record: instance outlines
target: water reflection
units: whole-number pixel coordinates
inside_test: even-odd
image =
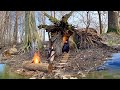
[[[96,69],[97,71],[92,72],[88,74],[86,78],[95,79],[120,79],[120,53],[113,53],[111,59],[107,60],[104,64],[100,66]]]
[[[8,66],[4,64],[0,64],[0,79],[28,79],[25,77],[12,72],[9,70],[9,66]]]
[[[112,56],[112,58],[106,61],[104,64],[97,68],[99,70],[103,70],[116,71],[120,71],[120,53],[113,53]]]
[[[4,71],[5,65],[6,64],[0,64],[0,73]]]

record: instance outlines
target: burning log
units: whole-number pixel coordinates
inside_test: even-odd
[[[40,63],[40,58],[39,53],[37,53],[35,52],[32,62],[33,63],[38,64],[36,63]]]
[[[37,64],[30,62],[32,61],[26,61],[28,62],[24,62],[23,67],[24,68],[31,71],[37,71],[38,70],[39,71],[48,72],[49,69],[48,68],[49,64],[47,63],[35,63]]]
[[[35,52],[34,56],[32,61],[25,61],[23,64],[23,68],[24,68],[31,71],[36,71],[36,70],[50,73],[51,71],[52,73],[52,68],[51,64],[47,63],[42,63],[40,57],[39,53],[37,53]]]

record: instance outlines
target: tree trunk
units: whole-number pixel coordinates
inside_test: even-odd
[[[100,11],[98,11],[99,20],[100,30],[100,34],[102,34],[102,26],[101,15]]]
[[[74,34],[70,36],[69,41],[70,49],[72,49],[70,50],[75,49],[75,45],[74,36],[75,38]]]
[[[56,56],[58,56],[62,54],[62,48],[63,46],[62,41],[62,37],[61,32],[57,32],[59,33],[50,39],[55,42],[53,42],[53,46],[55,50]],[[55,40],[56,41],[54,41],[54,40]]]
[[[31,61],[27,61],[23,63],[23,68],[24,68],[31,71],[37,71],[38,70],[39,71],[48,72],[48,71],[49,67],[48,69],[49,65],[48,63],[40,63],[34,64],[36,63],[31,63]]]
[[[52,17],[52,11],[50,11],[51,15]]]
[[[50,41],[52,41],[52,45],[54,49],[57,56],[61,55],[62,53],[63,44],[62,40],[63,40],[62,34],[66,33],[69,34],[70,33],[71,35],[72,31],[69,31],[73,29],[73,26],[72,25],[68,25],[68,21],[67,23],[68,18],[72,15],[73,11],[69,12],[68,14],[64,15],[64,18],[63,16],[61,21],[55,18],[55,10],[54,13],[54,17],[52,17],[52,10],[51,13],[51,17],[49,14],[45,13],[43,14],[47,17],[48,17],[51,22],[55,24],[53,25],[39,25],[38,27],[39,29],[43,28],[47,29],[46,30],[49,34]],[[50,39],[50,35],[51,33],[51,37]]]
[[[14,42],[12,43],[17,44],[17,39],[18,27],[18,11],[16,11],[16,16],[14,29]]]
[[[114,11],[108,11],[108,29],[107,33],[112,32],[116,32],[117,34],[119,29],[118,24],[118,13]]]
[[[6,39],[7,41],[6,37],[6,34],[8,30],[8,26],[9,22],[8,24],[9,20],[9,11],[7,11],[6,10],[5,15],[4,28],[3,35],[3,39],[4,47],[6,44]]]
[[[36,43],[37,45],[38,51],[39,49],[43,49],[42,46],[41,39],[36,29],[35,15],[34,11],[25,11],[25,36],[24,45],[24,49],[28,50],[33,48],[32,45],[32,43]]]
[[[75,31],[73,34],[74,41],[76,45],[77,49],[79,49],[80,42],[79,41],[79,36]]]
[[[54,18],[56,18],[55,14],[55,10],[54,13]]]
[[[43,32],[43,42],[45,42],[45,29]],[[45,25],[45,16],[43,16],[42,19],[43,25]],[[44,12],[45,12],[45,11],[44,10]]]

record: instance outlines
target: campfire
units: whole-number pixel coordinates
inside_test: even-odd
[[[41,60],[39,52],[35,52],[33,58],[32,57],[32,62],[30,61],[25,61],[23,64],[23,68],[24,68],[31,71],[36,71],[36,70],[50,73],[51,72],[52,72],[51,64],[47,63],[42,63]]]
[[[41,63],[41,59],[40,58],[39,53],[35,52],[33,59],[32,60],[34,61],[32,61],[34,64]]]

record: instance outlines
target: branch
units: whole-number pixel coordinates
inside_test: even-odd
[[[39,25],[38,28],[40,29],[44,28],[47,32],[52,32],[50,31],[57,29],[55,30],[59,30],[59,27],[55,27],[54,25]]]
[[[87,11],[87,21],[86,32],[86,34],[90,25],[90,20],[89,11]]]
[[[46,28],[49,26],[47,25],[39,25],[38,27],[39,29]]]
[[[65,16],[66,22],[70,16],[71,16],[74,11],[71,11],[71,12],[63,16],[64,18]]]
[[[44,12],[44,15],[49,18],[49,20],[53,23],[58,23],[59,21],[59,20],[51,16]]]

